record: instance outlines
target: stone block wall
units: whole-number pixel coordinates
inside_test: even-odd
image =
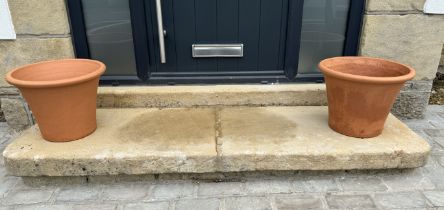
[[[28,110],[27,105],[21,97],[16,89],[10,86],[3,78],[7,72],[17,67],[22,65],[45,60],[65,58],[70,58],[74,57],[66,6],[64,0],[8,0],[15,29],[17,36],[17,40],[0,40],[0,77],[0,89],[1,107],[5,115],[6,120],[10,126],[18,130],[25,128],[32,122],[32,118]]]
[[[435,77],[440,62],[444,40],[444,15],[425,15],[422,10],[425,0],[368,0],[362,29],[361,40],[360,54],[366,56],[371,56],[392,59],[411,66],[416,69],[417,74],[413,81],[409,82],[402,91],[391,111],[400,118],[422,118],[426,107],[428,103],[433,81]]]

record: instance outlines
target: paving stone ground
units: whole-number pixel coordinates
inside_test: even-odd
[[[431,156],[426,166],[416,169],[403,170],[337,171],[312,172],[308,171],[290,172],[265,172],[195,175],[182,175],[176,174],[166,175],[128,176],[110,177],[56,178],[23,179],[6,175],[3,161],[0,157],[0,210],[7,209],[151,209],[168,209],[172,210],[193,209],[275,209],[279,210],[288,209],[444,209],[444,106],[434,105],[429,107],[425,119],[404,121],[416,132],[425,138],[432,146]],[[5,123],[0,123],[0,151],[2,151],[14,135]]]

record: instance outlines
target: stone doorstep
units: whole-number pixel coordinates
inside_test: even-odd
[[[99,87],[97,105],[102,108],[143,108],[147,107],[166,108],[209,106],[221,105],[222,106],[273,106],[326,105],[327,99],[325,89],[325,84],[281,84],[275,85],[270,84],[266,85],[227,85],[175,86],[137,86]]]
[[[326,170],[412,168],[424,165],[431,148],[426,142],[395,117],[390,115],[383,133],[378,137],[370,139],[363,139],[347,137],[332,131],[327,124],[327,107],[315,106],[301,106],[299,107],[228,107],[153,109],[142,108],[124,109],[99,109],[97,113],[98,128],[93,134],[81,140],[65,143],[51,143],[42,139],[36,127],[30,128],[8,146],[3,153],[7,170],[14,176],[68,176],[178,173],[231,172],[265,170]]]

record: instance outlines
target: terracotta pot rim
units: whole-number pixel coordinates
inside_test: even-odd
[[[414,69],[408,66],[395,61],[390,60],[386,59],[372,57],[358,56],[343,56],[341,57],[336,57],[325,59],[320,62],[318,66],[321,71],[326,75],[346,80],[353,81],[369,83],[382,84],[392,84],[403,83],[407,81],[412,79],[416,74]],[[348,60],[362,59],[372,61],[395,64],[409,70],[408,73],[400,76],[386,77],[377,77],[357,75],[346,73],[340,72],[333,69],[329,67],[324,64],[332,60],[345,59],[350,59]]]
[[[18,87],[37,88],[58,87],[62,86],[66,86],[81,83],[96,78],[103,74],[105,72],[106,66],[102,62],[94,60],[88,59],[62,59],[56,60],[43,61],[35,63],[22,66],[15,69],[11,71],[6,74],[6,78],[7,82],[13,85]],[[78,76],[73,77],[64,79],[51,80],[39,81],[31,81],[18,79],[13,76],[14,72],[27,68],[40,65],[49,63],[53,63],[66,62],[66,61],[73,62],[85,62],[97,64],[97,68],[93,71],[89,73]]]

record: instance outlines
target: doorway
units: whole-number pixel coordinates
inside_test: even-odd
[[[108,71],[101,81],[123,83],[156,83],[165,84],[188,83],[235,83],[258,82],[265,83],[315,81],[322,81],[322,76],[315,65],[323,58],[345,55],[356,55],[364,5],[364,0],[353,1],[349,0],[176,0],[68,0],[75,47],[77,57],[98,59],[108,65]]]

